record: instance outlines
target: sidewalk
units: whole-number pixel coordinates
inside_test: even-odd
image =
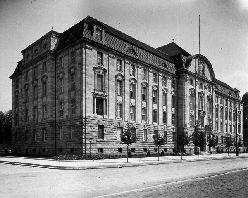
[[[7,164],[25,166],[54,169],[69,170],[80,170],[91,169],[114,168],[130,167],[139,166],[153,165],[162,164],[176,163],[187,162],[199,161],[212,160],[217,160],[233,158],[248,158],[248,153],[240,153],[237,157],[233,152],[229,156],[226,152],[221,154],[211,154],[187,156],[183,156],[183,160],[181,160],[181,156],[164,156],[160,157],[159,162],[157,157],[132,158],[129,158],[129,162],[127,163],[125,158],[112,159],[92,160],[62,160],[58,161],[53,159],[39,158],[18,157],[8,156],[0,156],[0,164]]]

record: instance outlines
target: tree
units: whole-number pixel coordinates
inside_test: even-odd
[[[184,150],[184,146],[188,145],[190,141],[190,137],[184,132],[182,133],[180,133],[177,140],[178,142],[179,147],[180,145],[181,159],[182,161],[182,155]]]
[[[205,133],[204,131],[201,131],[196,128],[195,129],[195,130],[192,134],[192,138],[194,145],[200,147],[201,151],[202,151],[206,144],[206,140]]]
[[[1,110],[0,113],[0,143],[2,144],[6,144],[10,145],[11,143],[11,136],[12,120],[12,110],[10,110],[4,113]]]
[[[131,146],[131,144],[136,142],[136,128],[134,126],[130,126],[132,125],[128,123],[127,125],[127,129],[123,131],[123,133],[121,135],[121,141],[122,143],[127,145],[127,162],[128,162],[129,146],[130,144]]]
[[[165,144],[165,138],[162,134],[158,133],[154,133],[153,137],[154,143],[158,148],[158,152],[157,150],[158,156],[158,162],[159,160],[159,148],[160,146]]]
[[[209,152],[211,147],[215,147],[218,143],[218,137],[212,134],[211,133],[208,137],[208,142],[209,150]]]
[[[227,148],[228,148],[228,155],[229,157],[229,152],[230,148],[233,144],[233,138],[232,140],[231,136],[227,136],[225,139],[225,143]]]

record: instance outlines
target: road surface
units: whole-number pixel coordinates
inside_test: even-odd
[[[212,192],[211,188],[215,189],[215,184],[219,184],[217,191],[226,188],[228,185],[222,185],[222,179],[219,179],[221,176],[195,180],[187,180],[193,178],[204,177],[241,169],[248,168],[248,158],[237,158],[235,159],[229,159],[191,162],[175,163],[156,165],[133,167],[101,169],[83,170],[62,170],[33,167],[27,166],[0,164],[0,197],[91,197],[104,196],[137,197],[137,195],[144,197],[157,197],[165,195],[168,197],[177,197],[177,193],[179,188],[183,194],[185,189],[189,189],[188,192],[200,191],[208,196],[206,189],[196,188],[194,186],[207,186],[205,182],[210,183],[211,179],[217,179],[210,188],[210,192]],[[227,178],[225,183],[234,182],[233,178],[243,178],[240,185],[243,189],[243,183],[247,183],[247,171],[240,171],[242,172],[230,173],[226,175],[236,174]],[[236,190],[232,189],[228,191],[232,192],[240,192],[238,184]],[[148,194],[151,192],[161,192],[161,194]],[[171,183],[176,181],[184,181],[179,183]],[[246,192],[242,192],[247,194],[247,187]],[[194,196],[189,194],[190,197]],[[123,194],[119,193],[126,192]]]

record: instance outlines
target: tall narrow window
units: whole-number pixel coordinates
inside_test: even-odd
[[[103,65],[103,53],[101,52],[97,52],[97,64],[101,66]]]
[[[43,97],[46,97],[47,95],[47,81],[43,81],[42,84],[42,93]]]
[[[104,125],[98,125],[98,138],[100,139],[104,139]]]
[[[157,73],[153,73],[153,81],[154,83],[158,83],[158,77]]]
[[[167,87],[167,78],[164,76],[163,75],[162,82],[162,86]]]
[[[75,99],[72,99],[71,102],[71,113],[74,114],[76,113],[76,103]]]
[[[130,106],[130,120],[135,121],[136,118],[135,113],[135,106]]]
[[[38,76],[38,66],[35,66],[33,72],[33,76],[35,80]]]
[[[120,103],[118,104],[117,105],[117,118],[122,118],[122,104]]]
[[[104,83],[103,80],[104,82],[103,75],[99,74],[97,74],[97,75],[97,90],[102,91],[104,91]]]
[[[47,107],[48,106],[44,105],[42,107],[42,117],[43,119],[46,118],[47,114]]]
[[[164,134],[165,144],[167,144],[167,131],[164,131]]]
[[[104,115],[104,99],[102,98],[96,98],[96,114],[99,115]]]
[[[163,92],[163,106],[167,106],[167,93],[165,92]]]
[[[172,108],[175,108],[176,106],[176,99],[175,95],[172,95]]]
[[[176,87],[176,80],[174,78],[171,83],[171,86],[174,90]]]
[[[147,108],[146,107],[142,107],[142,121],[146,121],[147,119]]]
[[[141,91],[142,93],[141,92],[142,96],[142,101],[146,101],[147,99],[147,87],[142,87]]]
[[[37,85],[34,85],[33,90],[34,88],[33,97],[34,95],[34,100],[37,100],[38,98],[38,92]]]
[[[163,122],[166,126],[167,124],[167,112],[165,111],[163,111]]]
[[[36,129],[33,129],[33,141],[37,141],[37,138]]]
[[[130,68],[130,74],[131,76],[135,76],[136,71],[135,70],[135,65],[132,64]]]
[[[218,112],[219,110],[217,106],[216,108],[216,112],[215,113],[217,119],[219,116]]]
[[[153,98],[153,103],[156,104],[157,104],[158,98],[158,94],[157,90],[153,90],[152,94]]]
[[[75,74],[73,71],[70,75],[71,85],[71,91],[75,91],[76,87],[75,78]]]
[[[142,80],[147,80],[147,77],[148,73],[146,68],[144,67],[143,67]]]
[[[59,139],[62,140],[63,140],[64,137],[63,126],[59,126]]]
[[[122,60],[121,59],[117,59],[116,66],[117,71],[122,72]]]
[[[48,139],[47,138],[46,128],[42,128],[42,138],[44,142]]]
[[[154,108],[153,113],[153,122],[156,123],[157,123],[158,119],[157,109],[156,111]]]
[[[58,62],[58,68],[61,69],[63,68],[63,61],[62,57],[59,57]]]
[[[29,95],[28,88],[26,88],[25,91],[25,102],[26,102],[30,101],[27,99],[29,99]]]
[[[175,114],[172,114],[172,125],[175,125]]]
[[[64,91],[64,80],[65,79],[61,78],[59,80],[59,93],[63,93]]]
[[[43,62],[42,67],[42,71],[43,75],[45,73],[47,73],[47,66],[46,62]]]
[[[72,52],[71,50],[71,63],[75,63],[76,59],[76,54],[74,49]]]
[[[34,106],[33,109],[33,121],[37,121],[38,119],[38,110],[37,106]]]
[[[25,113],[25,122],[28,122],[28,108],[26,106]]]
[[[143,141],[147,141],[148,140],[147,135],[148,137],[147,133],[147,129],[143,129]]]
[[[122,81],[121,80],[117,80],[117,95],[122,96]]]
[[[136,88],[136,87],[134,83],[133,83],[131,84],[130,85],[130,97],[131,99],[135,99],[135,95],[136,91],[135,92]]]
[[[60,103],[60,107],[59,105],[60,109],[60,116],[63,117],[64,111],[64,104],[61,100]]]

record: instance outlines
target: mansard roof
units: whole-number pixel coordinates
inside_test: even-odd
[[[83,37],[83,33],[82,31],[84,27],[84,21],[88,24],[95,24],[99,25],[104,28],[104,31],[125,41],[131,44],[141,48],[145,50],[170,62],[174,62],[169,58],[169,56],[162,52],[157,50],[154,48],[124,33],[93,18],[89,16],[86,17],[86,18],[70,28],[61,34],[59,44],[57,50],[61,49],[70,43],[75,41]]]
[[[172,42],[168,44],[160,47],[156,49],[158,50],[169,55],[171,57],[176,56],[174,55],[182,54],[186,56],[190,56],[190,54],[175,43],[173,42]]]
[[[22,60],[21,60],[19,61],[18,61],[17,65],[14,71],[14,73],[8,78],[12,79],[16,76],[15,75],[21,72]]]

